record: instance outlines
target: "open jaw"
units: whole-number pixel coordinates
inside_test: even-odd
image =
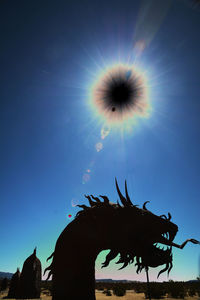
[[[154,244],[156,243],[160,243],[167,246],[175,246],[177,245],[173,243],[173,241],[176,235],[177,231],[173,231],[173,232],[168,231],[163,233],[155,240]]]
[[[160,246],[156,245],[151,246],[153,247],[148,248],[148,252],[143,252],[141,255],[136,257],[137,263],[134,265],[138,266],[136,271],[137,273],[141,272],[144,268],[147,269],[150,267],[152,268],[156,268],[162,265],[165,265],[165,267],[159,271],[157,278],[162,274],[162,273],[167,271],[168,275],[171,270],[173,266],[172,260],[173,262],[172,251],[172,247],[167,246],[165,250],[164,247],[160,248]]]
[[[161,256],[162,254],[162,252],[170,251],[171,253],[172,247],[170,246],[165,246],[167,245],[162,246],[164,245],[160,243],[154,243],[153,246],[154,250],[158,250],[157,251]]]

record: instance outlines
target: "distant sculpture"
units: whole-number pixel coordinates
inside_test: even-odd
[[[32,298],[30,299],[36,298],[40,298],[41,286],[41,264],[40,260],[36,257],[36,249],[35,247],[33,254],[28,257],[24,262],[20,278],[19,296],[17,297],[20,299],[25,299]]]
[[[17,270],[13,275],[11,279],[10,284],[9,290],[7,298],[18,298],[19,294],[19,290],[20,276],[20,272],[18,267]]]
[[[116,188],[122,204],[114,204],[110,202],[107,196],[99,196],[103,199],[103,203],[98,197],[90,196],[84,196],[88,199],[90,206],[82,205],[77,205],[84,209],[79,211],[74,219],[63,231],[57,240],[54,252],[47,260],[53,257],[52,263],[45,271],[49,270],[48,279],[52,274],[52,300],[77,300],[81,299],[90,300],[95,300],[95,261],[98,254],[103,250],[110,249],[111,251],[106,257],[103,267],[107,266],[111,260],[120,254],[120,260],[116,263],[123,263],[122,269],[130,263],[133,263],[136,258],[137,272],[141,271],[143,268],[154,267],[165,264],[165,268],[159,272],[159,276],[164,270],[170,272],[172,265],[172,246],[177,247],[182,249],[185,245],[189,241],[195,244],[200,244],[196,239],[188,239],[181,245],[175,244],[173,241],[178,230],[177,225],[171,222],[171,216],[168,212],[168,218],[164,215],[158,216],[147,210],[145,201],[142,210],[131,202],[127,189],[126,180],[125,183],[125,191],[126,197],[124,197],[120,191],[116,180]],[[166,250],[156,247],[155,243],[159,243],[169,246]]]

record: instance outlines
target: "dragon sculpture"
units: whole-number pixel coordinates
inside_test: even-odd
[[[123,263],[121,269],[134,262],[137,267],[137,272],[141,272],[143,268],[154,267],[165,265],[164,269],[159,272],[158,276],[165,271],[169,273],[172,267],[172,247],[176,247],[182,249],[188,241],[196,244],[200,244],[200,242],[194,239],[187,239],[183,244],[179,245],[173,242],[178,230],[177,225],[171,222],[171,216],[169,212],[167,217],[164,215],[158,216],[149,211],[146,207],[147,202],[144,203],[142,209],[132,203],[128,194],[126,180],[125,183],[125,196],[122,195],[116,179],[116,187],[121,203],[114,204],[110,202],[107,196],[98,196],[104,200],[102,201],[97,197],[85,195],[89,202],[90,206],[82,205],[77,205],[83,209],[77,213],[75,219],[70,223],[66,227],[60,235],[56,243],[55,250],[47,260],[53,258],[52,263],[45,271],[49,271],[48,278],[52,275],[52,281],[53,285],[52,294],[52,300],[76,300],[80,299],[95,300],[95,261],[98,254],[103,250],[111,249],[101,267],[107,267],[110,261],[120,254],[120,260],[116,263]],[[162,249],[156,246],[156,242],[165,245],[168,249]]]

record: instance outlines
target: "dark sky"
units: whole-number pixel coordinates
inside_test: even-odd
[[[136,1],[93,1],[67,1],[35,0],[23,1],[1,0],[0,5],[0,105],[0,139],[1,143],[0,154],[0,208],[1,212],[0,225],[1,246],[0,251],[0,270],[14,272],[27,256],[32,253],[34,246],[38,246],[38,255],[44,267],[46,258],[50,255],[61,231],[70,221],[68,214],[75,215],[78,210],[74,205],[87,202],[83,194],[106,194],[113,203],[118,199],[113,181],[116,176],[122,189],[126,178],[130,195],[140,206],[145,201],[150,200],[149,209],[156,214],[171,212],[174,221],[180,228],[175,242],[180,243],[191,237],[200,239],[199,221],[200,137],[200,61],[199,57],[200,49],[200,12],[192,7],[187,1],[160,1],[156,0]],[[148,118],[139,118],[136,125],[133,121],[126,129],[109,127],[107,136],[102,139],[102,130],[107,125],[91,106],[90,91],[100,72],[111,65],[128,63],[132,65],[136,62],[147,77],[151,111]],[[183,280],[195,278],[198,274],[198,264],[199,248],[195,245],[189,245],[183,250],[174,251],[174,267],[169,278]],[[95,277],[124,278],[139,280],[144,278],[144,274],[136,276],[134,267],[130,266],[123,271],[116,272],[116,265],[101,270],[100,265],[103,261],[104,251],[97,260]],[[136,49],[139,42],[146,46],[138,54]],[[151,276],[152,280],[157,272],[153,270]],[[167,280],[164,274],[162,280]]]

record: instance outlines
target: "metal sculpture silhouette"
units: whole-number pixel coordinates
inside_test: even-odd
[[[200,244],[196,239],[189,239],[180,245],[174,243],[173,241],[178,230],[177,225],[171,222],[171,216],[168,212],[168,218],[164,215],[158,216],[147,210],[145,201],[142,209],[132,203],[128,194],[126,182],[125,183],[125,198],[121,193],[116,180],[116,187],[121,203],[114,204],[110,202],[107,196],[99,196],[104,200],[102,201],[97,197],[85,195],[89,202],[90,206],[82,205],[77,205],[84,210],[79,211],[74,219],[63,231],[57,240],[54,253],[46,260],[53,258],[51,265],[45,271],[49,271],[48,278],[52,275],[53,290],[52,293],[52,300],[76,300],[80,299],[95,300],[95,261],[98,254],[103,250],[110,249],[110,251],[101,267],[107,267],[110,261],[120,254],[120,260],[116,263],[124,263],[120,269],[125,268],[128,264],[133,263],[136,259],[137,272],[141,271],[143,268],[154,267],[165,264],[164,269],[159,272],[158,276],[163,272],[168,271],[168,274],[172,267],[172,247],[176,247],[182,249],[185,245],[189,241],[195,244]],[[158,248],[154,243],[160,243],[169,247],[166,250]]]
[[[19,294],[19,289],[20,279],[20,275],[21,275],[18,267],[17,270],[13,275],[11,279],[9,290],[7,298],[18,298]]]
[[[27,299],[40,298],[41,286],[41,264],[40,260],[36,257],[36,249],[35,247],[33,254],[28,257],[24,262],[20,278],[19,287],[19,293],[18,298],[21,299]]]

